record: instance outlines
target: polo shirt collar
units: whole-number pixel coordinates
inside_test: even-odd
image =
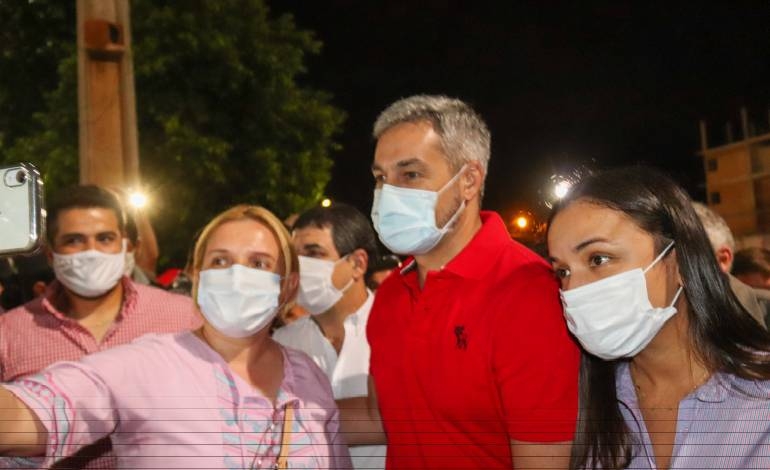
[[[345,318],[344,322],[351,324],[359,335],[365,327],[369,312],[373,303],[374,297],[371,291],[367,288],[367,297],[365,301],[356,311]]]
[[[505,227],[501,217],[493,211],[480,211],[482,226],[467,245],[451,260],[443,267],[441,271],[450,272],[461,277],[478,280],[483,279],[492,266],[491,260],[495,260],[504,245],[511,242],[511,238]],[[405,260],[405,265],[399,271],[402,280],[408,284],[412,275],[416,280],[416,273],[417,263],[413,256]]]
[[[477,280],[483,279],[493,265],[503,247],[512,241],[502,219],[497,213],[490,211],[481,211],[480,215],[482,223],[481,227],[468,244],[451,260],[442,269],[462,277]]]
[[[58,280],[54,280],[46,289],[42,303],[44,310],[61,320],[69,319],[65,313],[61,311],[56,307],[57,299],[62,299],[66,298],[66,293],[65,288]],[[120,281],[123,285],[123,297],[121,309],[119,313],[119,317],[124,317],[132,314],[136,310],[136,306],[138,299],[138,292],[133,282],[128,277],[123,276]]]

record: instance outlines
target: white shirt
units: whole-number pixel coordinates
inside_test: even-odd
[[[368,382],[370,350],[366,337],[366,327],[374,297],[372,293],[368,291],[367,299],[357,311],[347,317],[344,322],[345,338],[339,356],[331,343],[323,334],[317,323],[308,316],[299,319],[275,331],[272,338],[285,346],[299,350],[309,355],[324,372],[331,382],[334,399],[368,396]],[[386,446],[351,446],[350,451],[355,469],[384,469]]]

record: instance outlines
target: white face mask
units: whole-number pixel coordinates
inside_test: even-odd
[[[281,277],[274,273],[235,264],[226,269],[208,269],[200,272],[197,295],[197,302],[204,317],[215,329],[227,336],[234,338],[248,337],[268,326],[278,312],[281,289]]]
[[[336,261],[331,261],[302,256],[299,256],[300,274],[300,287],[297,299],[298,304],[312,314],[319,314],[326,311],[337,303],[354,282],[353,278],[341,289],[337,289],[332,282],[332,276],[338,263],[344,261],[345,257]]]
[[[436,226],[435,209],[439,195],[453,184],[465,170],[465,164],[455,176],[448,181],[439,191],[434,191],[405,188],[385,184],[379,189],[375,189],[371,217],[375,228],[383,244],[394,253],[418,255],[426,253],[435,247],[447,232],[452,229],[454,223],[462,212],[465,206],[464,200],[457,210],[441,229]]]
[[[81,297],[92,298],[102,296],[117,285],[124,273],[126,245],[125,238],[122,244],[122,250],[117,253],[106,253],[96,250],[90,250],[69,254],[63,254],[53,253],[53,269],[58,280],[68,289]]]
[[[568,291],[560,291],[569,330],[573,333],[588,352],[606,360],[611,360],[623,357],[632,357],[644,349],[660,330],[665,322],[677,312],[674,306],[683,289],[680,285],[670,305],[662,308],[651,307],[647,291],[645,273],[657,263],[674,246],[672,241],[646,269],[638,268],[605,278]]]

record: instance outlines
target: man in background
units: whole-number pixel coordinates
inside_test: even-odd
[[[370,350],[366,337],[366,330],[374,295],[367,288],[365,279],[370,260],[376,259],[376,238],[368,219],[351,205],[335,203],[329,207],[316,207],[302,214],[293,222],[292,239],[299,256],[300,270],[300,285],[297,304],[311,315],[302,317],[275,331],[273,338],[284,345],[303,351],[325,372],[331,383],[335,399],[357,399],[364,403],[368,388]],[[349,447],[355,469],[384,469],[385,445],[363,445]]]
[[[718,214],[700,202],[693,202],[693,206],[701,221],[708,236],[720,267],[728,276],[732,290],[742,305],[761,326],[767,327],[770,316],[770,293],[760,289],[755,289],[730,274],[735,258],[735,243],[733,235],[725,220]]]

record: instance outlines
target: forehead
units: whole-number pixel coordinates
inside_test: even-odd
[[[65,233],[90,233],[108,231],[112,231],[119,232],[118,218],[112,209],[97,207],[91,207],[89,208],[71,208],[60,211],[57,216],[57,235]]]
[[[560,253],[563,255],[572,250],[580,244],[588,240],[601,239],[616,243],[624,243],[642,248],[648,245],[651,240],[652,236],[640,228],[635,221],[620,211],[586,201],[579,200],[570,204],[554,217],[548,230],[548,247],[552,254],[556,256]]]
[[[417,121],[397,124],[384,132],[378,139],[375,151],[374,166],[384,170],[401,162],[412,159],[416,159],[427,165],[443,165],[448,167],[448,161],[442,150],[440,137],[434,130],[432,124],[428,121]]]
[[[292,238],[294,246],[299,249],[311,245],[316,245],[321,247],[330,251],[337,251],[333,241],[331,227],[326,226],[321,228],[312,225],[293,230]]]
[[[242,219],[238,220],[225,222],[212,231],[207,242],[205,254],[215,250],[223,250],[232,252],[249,251],[256,251],[268,254],[278,258],[280,253],[279,244],[271,230],[267,226],[260,222],[252,219]]]

